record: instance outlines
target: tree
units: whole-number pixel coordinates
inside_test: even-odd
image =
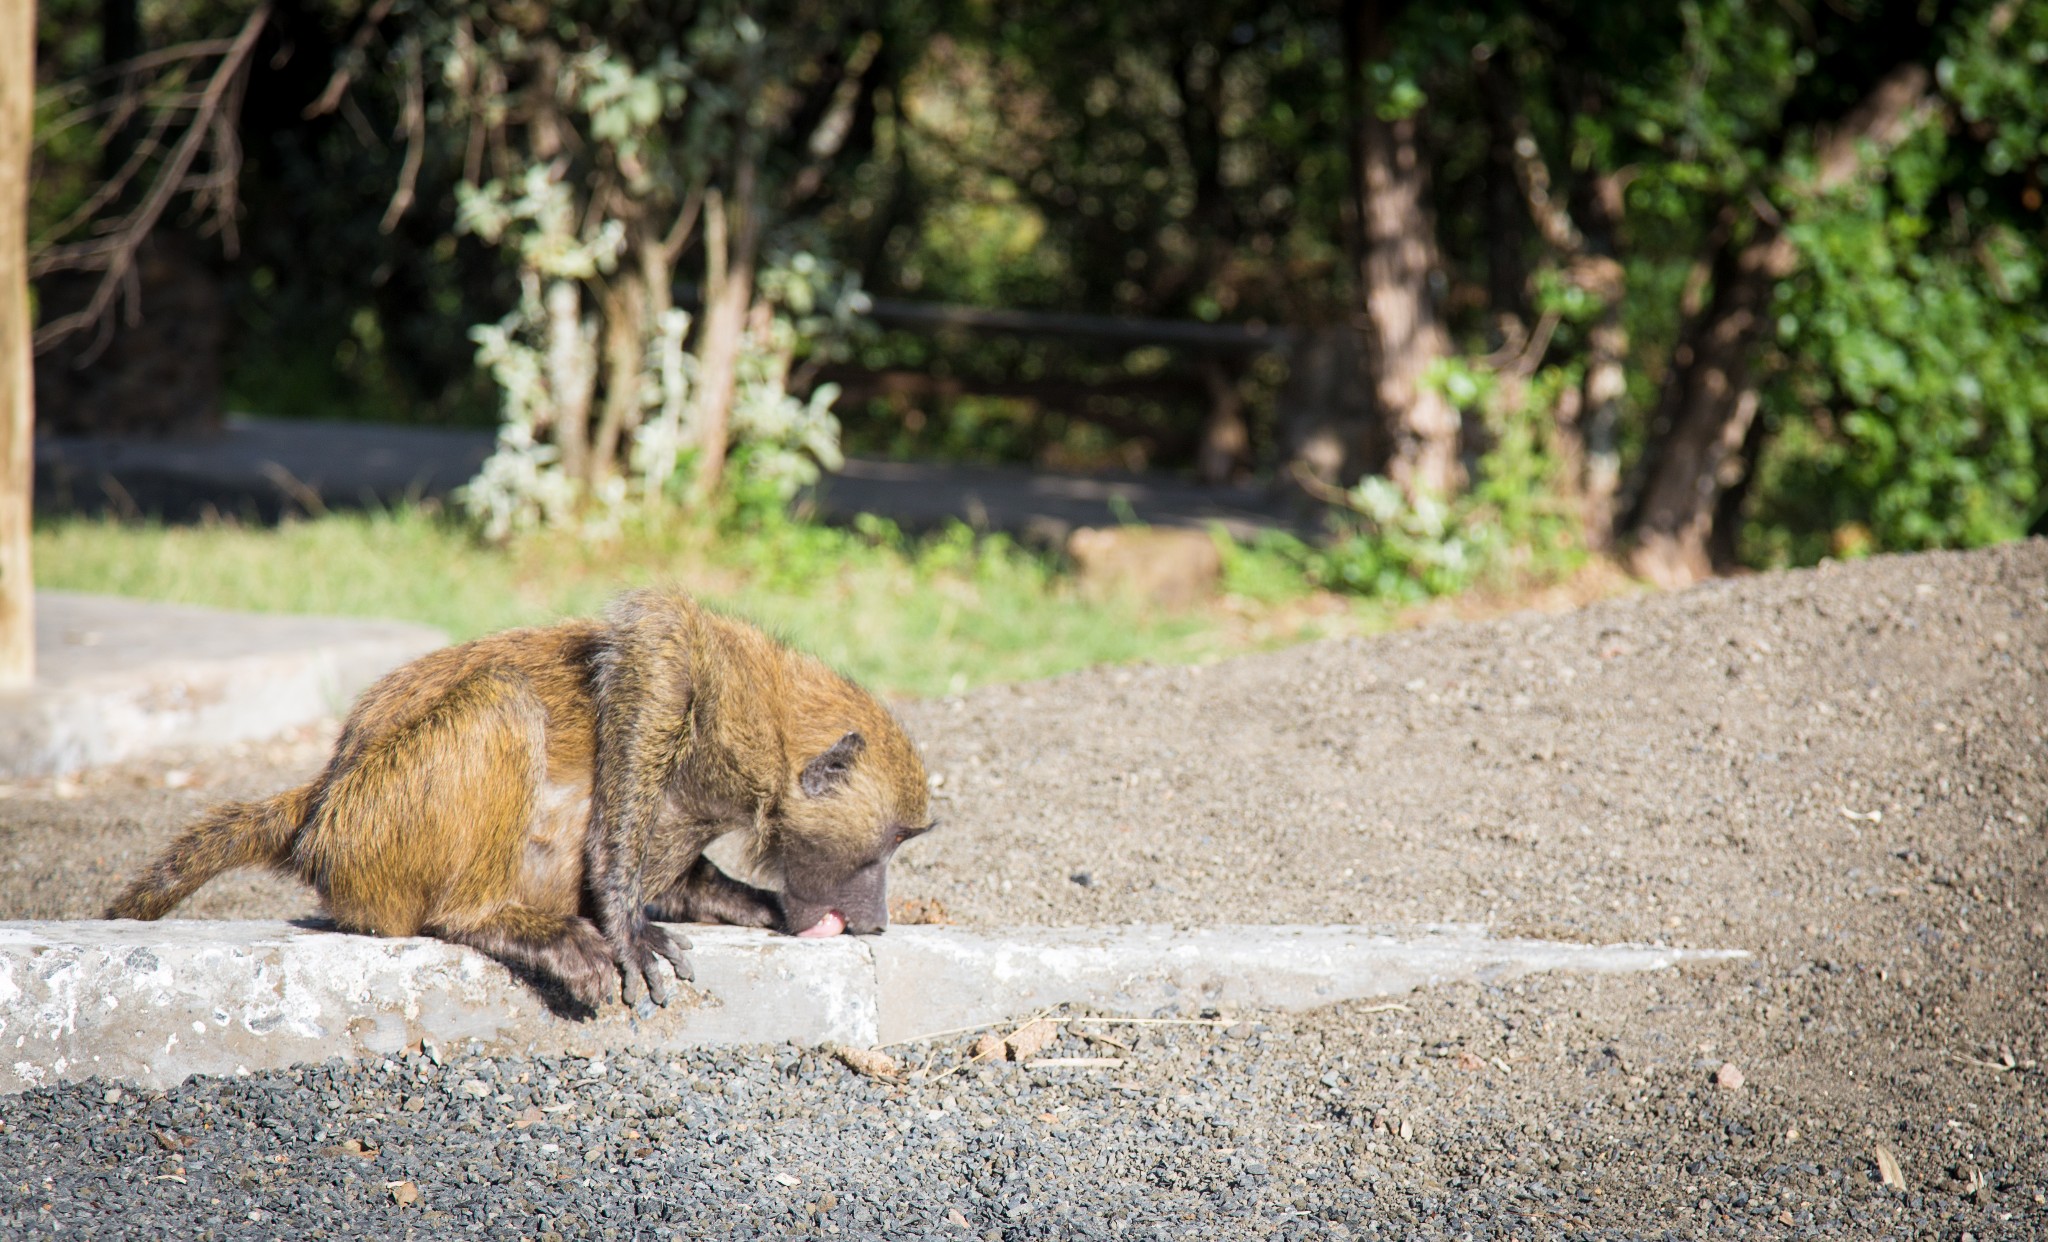
[[[1346,0],[1344,18],[1347,113],[1352,132],[1358,292],[1368,368],[1391,449],[1387,475],[1410,496],[1451,497],[1466,483],[1459,455],[1460,414],[1443,393],[1425,380],[1431,371],[1452,355],[1451,341],[1430,284],[1443,268],[1429,192],[1429,162],[1420,144],[1424,103],[1420,91],[1398,78],[1390,61],[1400,0]]]
[[[445,40],[431,22],[405,46],[415,60],[424,45],[449,48],[435,78],[452,86],[448,113],[471,128],[471,151],[491,151],[489,166],[473,168],[463,198],[462,227],[513,254],[523,292],[511,316],[478,330],[480,358],[505,388],[507,417],[500,451],[467,495],[496,533],[505,533],[533,501],[552,519],[592,500],[621,499],[629,472],[649,499],[660,499],[683,453],[693,458],[693,498],[708,502],[724,484],[737,411],[752,410],[756,439],[766,427],[828,460],[837,449],[822,402],[796,403],[784,391],[792,348],[763,267],[778,224],[813,194],[844,144],[881,39],[861,9],[740,3],[566,6],[530,11],[479,3],[454,10]],[[701,307],[694,320],[671,303],[679,265],[692,254],[699,259]],[[797,299],[806,313],[820,291],[812,280]],[[749,353],[770,362],[749,370]]]
[[[35,56],[35,6],[31,0],[20,0],[0,8],[0,689],[19,688],[34,680],[35,663],[30,535],[32,484],[33,369],[28,295],[27,222]]]
[[[1825,196],[1842,188],[1865,167],[1866,153],[1893,148],[1914,128],[1931,76],[1922,64],[1904,64],[1888,72],[1863,100],[1837,121],[1818,127],[1807,144],[1811,171],[1779,182],[1780,203],[1753,220],[1737,218],[1753,210],[1748,203],[1728,206],[1724,241],[1713,258],[1710,294],[1702,310],[1687,323],[1660,398],[1656,424],[1663,431],[1650,450],[1651,467],[1631,525],[1630,569],[1661,586],[1683,585],[1713,574],[1712,541],[1721,492],[1732,483],[1760,403],[1752,358],[1770,325],[1769,303],[1779,285],[1798,266],[1799,254],[1785,222],[1801,201]]]

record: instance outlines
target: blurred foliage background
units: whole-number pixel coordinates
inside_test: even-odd
[[[499,427],[500,454],[462,497],[468,519],[496,541],[541,528],[612,540],[662,511],[759,528],[845,453],[1086,469],[1152,469],[1295,491],[1313,523],[1247,550],[1317,588],[1407,601],[1608,556],[1656,583],[1884,550],[1975,545],[2018,537],[2042,514],[2048,407],[2043,178],[2048,152],[2048,0],[1700,0],[1636,6],[1525,0],[1466,5],[950,0],[563,0],[42,0],[32,225],[42,323],[58,324],[118,275],[113,310],[46,345],[51,372],[135,333],[125,313],[203,304],[218,316],[218,407],[277,416]],[[1038,312],[1027,331],[994,331],[933,307]],[[105,401],[44,412],[50,429],[106,431]],[[160,209],[124,272],[116,239],[157,196]],[[175,164],[196,116],[206,139]]]

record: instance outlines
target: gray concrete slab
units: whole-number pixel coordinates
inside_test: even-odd
[[[1743,956],[1740,952],[1494,939],[1472,926],[1437,926],[1409,932],[1352,927],[1281,927],[1028,929],[997,936],[944,927],[900,927],[881,937],[804,940],[727,927],[689,927],[696,978],[669,1007],[640,1016],[615,1005],[588,1022],[558,1018],[502,965],[436,940],[363,937],[280,922],[0,922],[0,1093],[89,1076],[147,1086],[168,1086],[196,1073],[229,1074],[338,1057],[352,1059],[425,1044],[496,1054],[667,1050],[709,1044],[773,1043],[875,1045],[1015,1017],[1064,1001],[1124,1017],[1256,1008],[1301,1009],[1458,981],[1493,981],[1535,971],[1630,972]]]
[[[879,1042],[894,1043],[935,1031],[991,1022],[1066,1002],[1082,1002],[1124,1016],[1244,1009],[1302,1010],[1354,999],[1391,996],[1454,982],[1493,983],[1536,972],[1627,973],[1743,954],[1644,945],[1592,945],[1492,937],[1479,925],[1442,924],[1402,929],[1331,926],[1258,925],[1184,929],[1156,926],[1036,929],[1004,938],[941,927],[898,928],[870,942],[876,977]]]
[[[360,690],[401,662],[445,644],[445,636],[431,627],[398,622],[251,614],[45,590],[36,597],[37,681],[28,690],[0,693],[0,777],[44,775],[127,759],[166,746],[201,746],[273,736],[314,720],[343,714]]]

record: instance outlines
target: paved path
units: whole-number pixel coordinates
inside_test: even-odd
[[[408,496],[444,496],[472,476],[493,445],[491,432],[234,418],[219,437],[154,440],[43,439],[36,443],[37,499],[44,511],[71,509],[160,515],[173,520],[193,520],[209,509],[271,520],[283,512],[398,501]],[[1237,536],[1290,523],[1286,505],[1261,489],[1205,487],[1165,474],[1060,475],[1021,468],[855,459],[820,487],[819,512],[835,521],[863,512],[880,514],[916,531],[951,520],[1043,539],[1058,539],[1074,527],[1134,520],[1158,525],[1199,526],[1218,521]]]
[[[356,695],[389,670],[448,641],[436,628],[403,622],[254,614],[66,592],[39,591],[36,598],[37,679],[32,688],[0,694],[0,778],[45,775],[112,763],[165,746],[196,747],[264,738],[346,711]]]

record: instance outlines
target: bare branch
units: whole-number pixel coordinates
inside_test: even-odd
[[[1886,152],[1908,137],[1924,118],[1923,108],[1931,76],[1924,66],[1909,62],[1889,72],[1869,95],[1834,126],[1823,128],[1817,134],[1815,157],[1816,172],[1810,189],[1825,194],[1846,184],[1864,165],[1864,143]]]
[[[425,146],[424,91],[421,50],[415,40],[408,40],[406,92],[401,123],[407,142],[398,185],[380,223],[380,231],[389,235],[413,202]]]
[[[103,270],[99,284],[86,308],[43,325],[34,333],[33,346],[40,351],[77,331],[101,323],[117,294],[130,282],[137,252],[182,187],[201,148],[212,143],[218,170],[240,156],[233,137],[231,117],[224,115],[224,104],[239,102],[243,69],[270,13],[266,2],[253,11],[219,63],[205,89],[200,108],[146,192],[143,201],[117,223],[106,238],[73,251],[75,261],[42,267],[45,272],[61,267]],[[232,214],[215,195],[216,216]],[[232,224],[222,225],[231,236]]]
[[[63,237],[93,218],[108,203],[117,198],[140,170],[162,147],[161,137],[172,121],[170,113],[159,113],[120,169],[70,214],[30,243],[29,251],[33,257],[29,270],[30,278],[35,279],[49,271],[70,265],[61,258],[66,248],[54,246],[55,239]]]
[[[1289,464],[1289,473],[1293,481],[1306,493],[1315,499],[1376,522],[1374,515],[1364,508],[1351,493],[1318,477],[1305,461],[1295,460]]]
[[[1514,139],[1511,145],[1515,158],[1517,178],[1532,218],[1547,243],[1567,255],[1577,255],[1586,249],[1585,239],[1563,204],[1552,199],[1549,170],[1524,114],[1517,112],[1513,114]]]
[[[704,190],[702,184],[691,186],[679,209],[677,217],[672,227],[659,244],[664,264],[673,265],[694,232],[697,220],[704,204]]]
[[[1518,316],[1503,316],[1505,340],[1499,349],[1478,359],[1479,363],[1490,371],[1522,379],[1528,378],[1539,368],[1562,317],[1559,311],[1552,309],[1541,316],[1533,333],[1526,332]]]
[[[34,106],[39,110],[52,104],[59,98],[80,94],[109,79],[136,75],[179,62],[226,54],[233,46],[233,40],[216,39],[190,42],[142,54],[51,86],[38,93]]]
[[[312,119],[332,112],[339,106],[351,82],[359,58],[393,7],[394,0],[375,0],[339,60],[339,64],[319,97],[302,112],[303,119]]]
[[[870,30],[862,35],[848,59],[831,100],[806,144],[808,159],[793,181],[786,198],[788,204],[799,203],[813,195],[822,184],[827,169],[849,136],[864,80],[882,45],[881,35]]]

